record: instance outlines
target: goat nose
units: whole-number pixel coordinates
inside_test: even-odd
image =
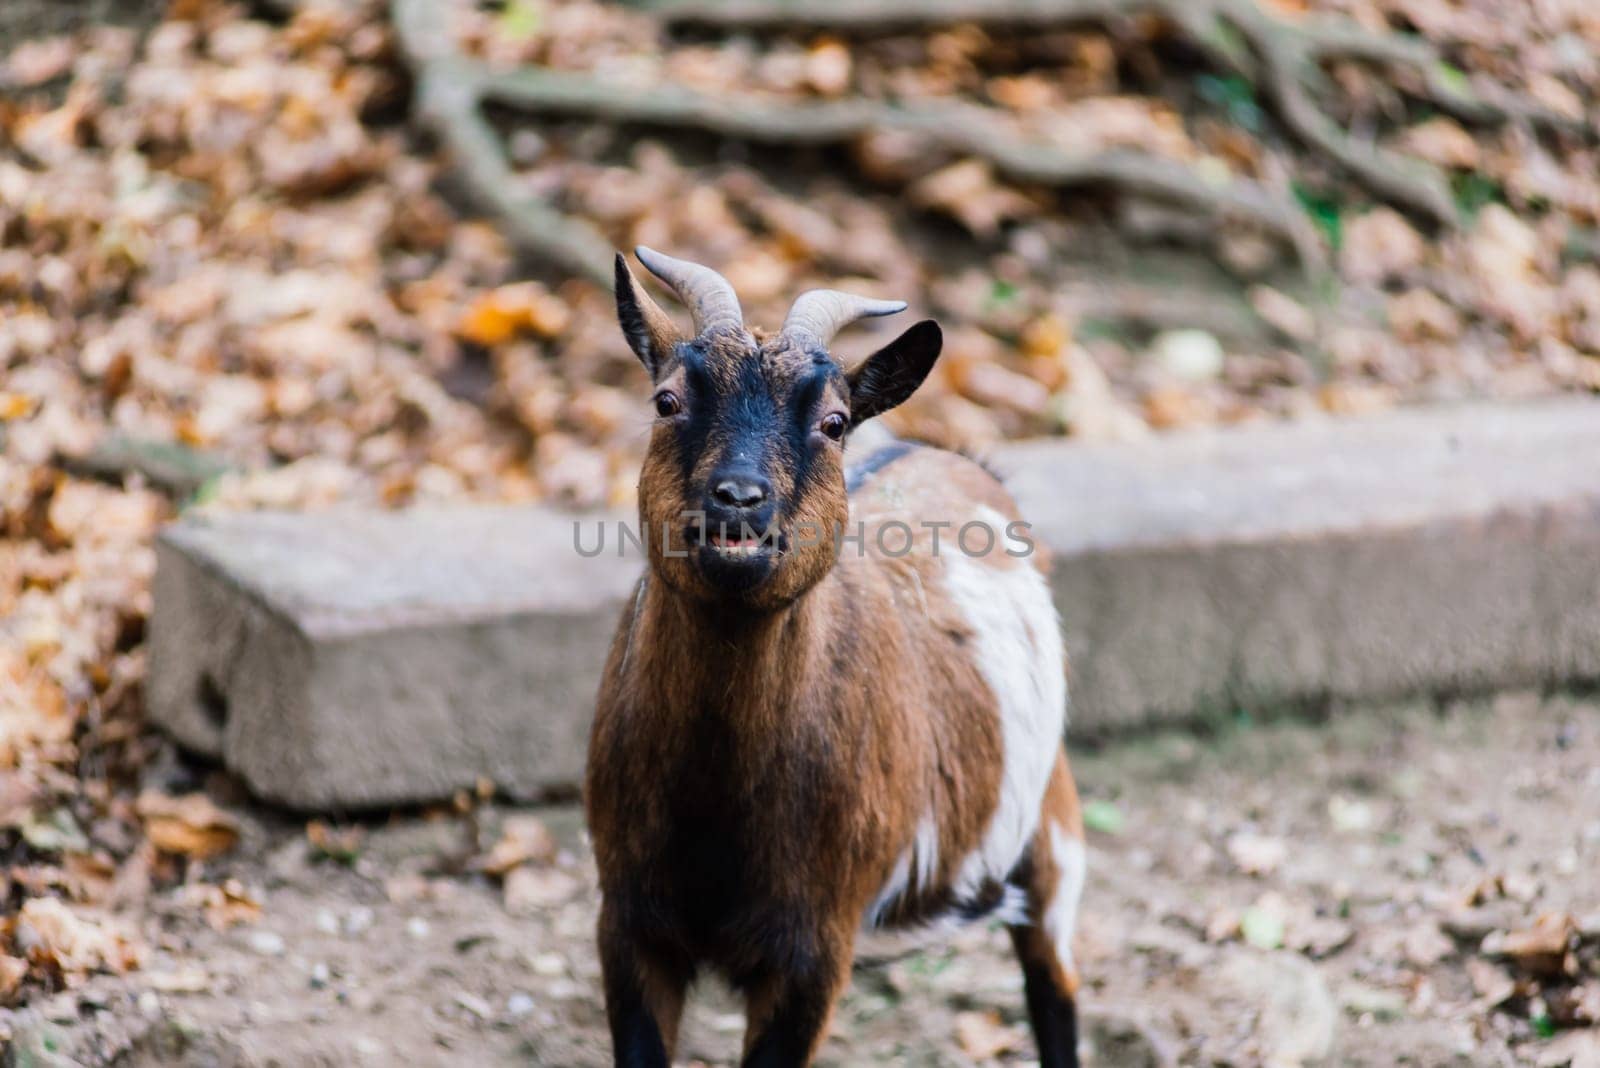
[[[717,482],[713,492],[716,499],[721,504],[732,507],[749,508],[760,504],[766,499],[770,491],[770,484],[765,478],[746,476],[724,478]]]

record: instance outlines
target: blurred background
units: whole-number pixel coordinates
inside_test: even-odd
[[[304,1058],[376,1057],[405,1026],[434,1054],[590,1064],[598,1054],[583,848],[567,807],[540,817],[497,809],[491,785],[437,809],[311,824],[260,808],[144,724],[143,688],[156,530],[182,513],[491,501],[630,509],[648,418],[645,376],[618,336],[609,285],[611,252],[641,243],[718,268],[741,294],[748,322],[775,327],[797,292],[819,284],[902,300],[946,325],[946,350],[926,388],[887,419],[895,431],[982,454],[1013,438],[1058,437],[1113,443],[1226,424],[1336,420],[1400,407],[1600,392],[1600,8],[1588,0],[822,0],[655,0],[391,0],[8,0],[0,16],[0,925],[0,1035],[85,1063],[183,1049],[263,1064],[272,1022],[307,1027]],[[1167,734],[1085,758],[1106,882],[1086,969],[1139,1011],[1105,1021],[1102,1063],[1323,1064],[1322,1025],[1383,1037],[1341,1042],[1352,1064],[1600,1064],[1596,842],[1595,710],[1585,697],[1522,695],[1328,735],[1275,725],[1225,743]],[[980,933],[964,955],[923,958],[852,996],[834,1063],[1021,1063],[1030,1056],[999,944]],[[1297,983],[1228,956],[1241,945],[1334,964],[1334,978],[1286,1009],[1271,992]],[[1338,868],[1357,850],[1383,891],[1354,913]],[[471,920],[521,872],[521,904],[488,922]],[[368,975],[358,947],[374,923],[397,937]],[[702,1021],[708,1063],[730,1039],[726,1014]],[[353,954],[341,965],[299,945],[327,937]],[[846,361],[871,349],[866,329],[838,345]],[[479,935],[492,961],[460,980]],[[419,986],[439,992],[425,1013],[405,1007]],[[1521,750],[1535,783],[1496,763]],[[187,1039],[167,1025],[190,996]],[[263,968],[261,993],[228,986]],[[1498,798],[1475,810],[1464,781]]]

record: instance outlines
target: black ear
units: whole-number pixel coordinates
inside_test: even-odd
[[[892,342],[869,357],[846,377],[850,388],[851,424],[855,426],[900,404],[909,398],[928,376],[942,349],[942,331],[934,320],[924,320],[913,325]]]
[[[669,317],[639,285],[632,273],[623,254],[618,253],[615,260],[615,296],[619,322],[626,340],[653,380],[680,338],[678,330]]]

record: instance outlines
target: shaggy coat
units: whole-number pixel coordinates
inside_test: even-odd
[[[683,338],[640,290],[619,256],[617,301],[625,332],[655,381],[658,416],[639,485],[649,567],[617,629],[600,690],[590,747],[586,801],[603,894],[598,936],[617,1064],[667,1065],[688,984],[704,970],[718,972],[747,997],[746,1065],[809,1064],[849,975],[859,936],[996,917],[1010,925],[1044,1065],[1076,1065],[1075,972],[1070,948],[1085,862],[1078,802],[1063,747],[1067,680],[1058,623],[1038,553],[1008,492],[983,467],[952,453],[895,442],[846,467],[842,447],[847,429],[910,395],[938,356],[938,327],[923,322],[848,374],[802,329],[760,338],[734,323]]]

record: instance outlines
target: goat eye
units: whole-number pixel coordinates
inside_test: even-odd
[[[820,426],[821,431],[830,439],[837,440],[842,438],[847,428],[847,424],[844,416],[836,413],[829,415],[822,420]]]
[[[670,392],[662,392],[655,397],[655,408],[658,415],[662,417],[669,417],[681,411],[681,405],[677,396]]]

